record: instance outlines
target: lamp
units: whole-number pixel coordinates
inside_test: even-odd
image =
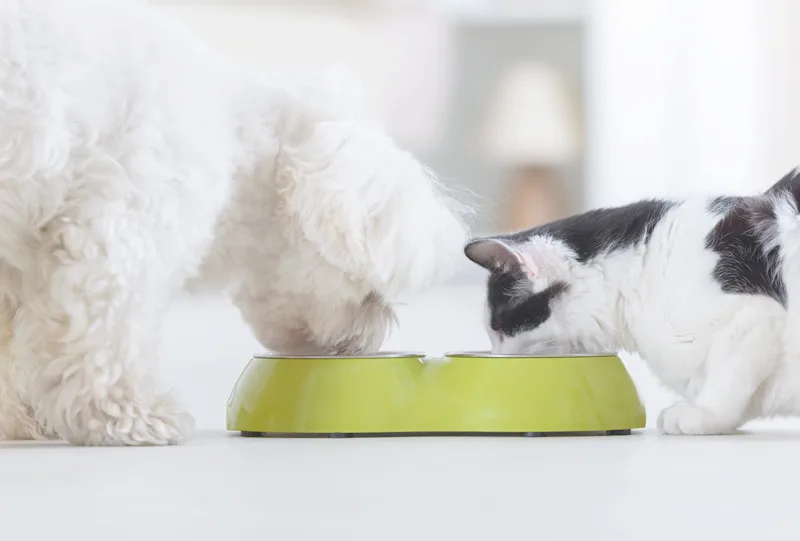
[[[574,159],[579,151],[579,130],[577,116],[566,82],[555,69],[541,63],[524,63],[511,68],[501,77],[490,105],[485,134],[484,147],[493,161],[513,170],[513,182],[508,198],[509,206],[505,221],[509,230],[521,230],[562,217],[566,211],[562,187],[557,183],[558,171]]]

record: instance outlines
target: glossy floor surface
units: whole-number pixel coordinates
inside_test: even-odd
[[[202,430],[187,446],[163,448],[73,448],[60,443],[0,442],[0,538],[12,540],[151,540],[396,540],[521,539],[554,540],[799,539],[800,533],[796,493],[800,482],[800,426],[793,422],[754,425],[738,436],[700,438],[660,437],[650,429],[630,436],[533,438],[501,437],[306,439],[245,439],[224,432],[224,408],[231,385],[256,345],[232,309],[218,298],[179,302],[167,321],[163,372],[189,404]],[[467,286],[437,290],[400,309],[401,327],[386,347],[393,349],[419,349],[432,352],[486,347],[480,321],[481,287]],[[651,428],[659,410],[671,401],[637,359],[625,359],[647,406]]]
[[[662,438],[648,433],[630,436],[570,438],[468,438],[310,439],[276,440],[231,437],[221,433],[202,433],[184,447],[137,449],[78,449],[60,445],[0,444],[0,506],[4,539],[210,539],[340,540],[475,539],[607,539],[612,540],[733,539],[797,539],[800,534],[795,494],[800,478],[797,462],[800,433],[774,430],[724,438]]]

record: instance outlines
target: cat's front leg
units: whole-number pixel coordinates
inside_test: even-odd
[[[659,432],[668,435],[712,435],[727,434],[732,432],[739,426],[739,419],[731,420],[731,416],[719,414],[709,409],[687,400],[680,400],[662,411],[658,418],[657,425]]]
[[[747,420],[746,415],[754,393],[775,368],[780,355],[779,337],[775,331],[765,326],[762,321],[757,324],[748,315],[740,316],[716,336],[703,367],[705,375],[702,386],[693,400],[682,400],[663,410],[658,419],[658,429],[662,434],[677,435],[705,435],[728,434],[734,431]]]

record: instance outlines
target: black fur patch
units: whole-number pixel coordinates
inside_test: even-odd
[[[546,234],[565,243],[575,252],[580,262],[585,262],[599,255],[631,247],[641,242],[648,242],[655,227],[669,210],[678,203],[661,200],[647,200],[620,207],[594,210],[559,220],[539,227],[505,236],[514,243],[523,243],[532,236]]]
[[[720,220],[706,237],[706,248],[718,254],[719,259],[712,273],[714,279],[725,293],[764,295],[773,298],[785,307],[787,302],[785,285],[780,272],[780,254],[778,246],[767,250],[763,236],[760,232],[766,231],[775,226],[775,216],[774,205],[771,199],[761,196],[753,197],[727,198],[727,210],[717,212],[723,214]],[[713,202],[709,205],[712,210],[720,207]]]
[[[488,285],[488,300],[491,316],[490,326],[493,330],[498,331],[507,336],[513,336],[521,332],[533,329],[544,323],[551,316],[551,302],[567,290],[568,285],[563,282],[557,282],[541,292],[535,293],[525,293],[515,292],[515,287],[523,280],[528,280],[520,275],[509,273],[492,273],[489,278]]]
[[[800,209],[800,169],[795,169],[786,175],[766,191],[766,195],[776,195],[785,194],[792,198],[797,208]]]
[[[722,214],[730,210],[740,199],[739,197],[729,196],[720,196],[713,199],[708,206],[709,211],[713,214]]]

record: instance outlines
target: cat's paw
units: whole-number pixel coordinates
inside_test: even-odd
[[[710,410],[687,401],[679,401],[661,412],[658,419],[657,426],[660,433],[668,435],[715,435],[731,433],[736,427],[729,422]]]

